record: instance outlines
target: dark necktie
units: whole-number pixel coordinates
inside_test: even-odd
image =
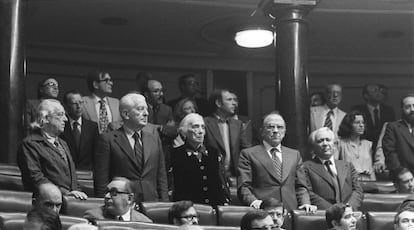
[[[74,140],[75,140],[76,148],[79,149],[80,143],[80,138],[81,134],[79,129],[80,125],[76,120],[73,124],[73,131],[72,129]]]
[[[139,171],[142,172],[143,164],[143,147],[141,143],[140,133],[136,132],[133,134],[133,137],[135,141],[134,150],[136,156],[138,167],[139,165]]]
[[[326,116],[325,122],[324,123],[324,127],[328,127],[329,129],[333,130],[333,124],[331,118],[331,117],[334,113],[333,114],[333,110],[329,110],[329,111]]]
[[[120,221],[124,221],[123,217],[121,216],[119,216],[118,220]]]
[[[275,167],[276,171],[277,178],[280,182],[282,178],[282,163],[276,153],[279,151],[277,148],[272,148],[270,152],[271,152],[272,157],[272,161]]]
[[[373,111],[374,115],[374,127],[380,128],[379,125],[379,118],[380,120],[379,115],[379,111],[376,107]]]
[[[159,109],[159,105],[157,106],[155,106],[152,108],[153,112],[153,122],[154,124],[158,124],[158,116],[157,116]]]
[[[338,180],[337,176],[333,172],[331,168],[332,162],[329,160],[328,160],[324,163],[326,167],[328,172],[331,177],[334,187],[335,191],[335,195],[336,203],[342,202],[341,201],[340,196],[340,192]]]
[[[54,143],[55,146],[58,150],[60,156],[64,161],[66,164],[66,165],[68,164],[67,155],[66,157],[66,152],[63,147],[57,139],[56,139]]]
[[[105,104],[106,104],[104,100],[100,100],[99,103],[100,103],[99,118],[99,128],[101,133],[106,132],[108,127],[109,122],[107,110]]]

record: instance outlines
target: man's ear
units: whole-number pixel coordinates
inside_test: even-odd
[[[129,119],[128,111],[124,110],[122,111],[121,112],[121,117],[124,119]]]
[[[32,205],[33,207],[36,206],[36,198],[32,198]]]
[[[132,193],[131,192],[128,196],[128,200],[131,201],[135,201],[135,195]]]
[[[173,224],[176,225],[181,225],[181,223],[177,218],[173,218]]]
[[[216,107],[220,108],[222,105],[222,103],[220,99],[216,99],[215,102]]]
[[[99,82],[95,81],[93,81],[93,88],[96,89],[94,90],[99,89],[99,85],[98,87]]]
[[[332,220],[331,223],[334,227],[337,227],[341,225],[336,221],[336,220]]]

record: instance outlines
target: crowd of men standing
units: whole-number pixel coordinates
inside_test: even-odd
[[[208,101],[200,96],[200,90],[196,77],[190,74],[182,76],[178,82],[182,96],[165,104],[163,84],[147,74],[138,74],[140,85],[136,91],[129,92],[119,100],[110,96],[114,82],[108,72],[96,71],[88,75],[87,80],[90,95],[83,95],[75,89],[64,93],[62,103],[57,100],[59,84],[55,78],[49,77],[39,83],[39,96],[37,100],[29,100],[26,107],[25,121],[28,135],[23,141],[17,156],[25,190],[34,191],[47,182],[54,184],[63,194],[85,200],[88,196],[80,190],[75,171],[79,169],[93,170],[95,197],[115,196],[111,186],[113,178],[127,178],[129,191],[125,194],[131,193],[134,202],[151,201],[186,200],[213,205],[231,204],[230,187],[237,186],[238,198],[243,205],[259,208],[265,199],[271,197],[281,202],[286,210],[303,209],[311,213],[318,209],[327,209],[337,203],[349,203],[355,211],[360,208],[364,193],[358,181],[389,169],[392,175],[403,167],[412,172],[414,168],[414,93],[401,99],[401,119],[396,121],[393,110],[384,104],[387,89],[382,85],[372,84],[364,86],[362,94],[366,104],[353,107],[358,113],[346,113],[339,108],[342,98],[342,87],[337,84],[327,85],[320,104],[310,108],[310,136],[311,148],[308,153],[302,153],[282,145],[287,128],[284,118],[277,110],[264,116],[260,127],[253,127],[250,119],[238,114],[238,97],[229,89],[214,90]],[[366,169],[357,160],[367,155],[370,162]],[[358,148],[368,142],[369,149],[365,152],[348,150]],[[311,154],[313,158],[303,163],[303,154]]]

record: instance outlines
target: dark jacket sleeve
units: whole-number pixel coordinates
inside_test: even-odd
[[[109,138],[107,134],[102,134],[98,139],[95,149],[94,158],[94,164],[93,171],[94,183],[95,197],[103,197],[106,189],[106,185],[110,182],[110,147]]]
[[[358,210],[360,209],[362,203],[363,197],[363,190],[358,181],[358,174],[353,165],[351,164],[353,163],[349,163],[351,171],[350,174],[351,174],[352,182],[352,192],[350,197],[348,198],[350,199],[345,200],[345,203],[349,203],[353,209]]]
[[[393,170],[398,169],[401,165],[398,155],[397,150],[397,145],[396,147],[397,140],[395,127],[393,123],[389,123],[387,126],[382,142],[382,146],[385,158],[385,162],[388,169]]]

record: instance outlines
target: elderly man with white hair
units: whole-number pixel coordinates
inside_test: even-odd
[[[37,109],[37,119],[33,126],[36,127],[31,134],[24,139],[18,151],[17,157],[17,161],[22,174],[22,179],[25,190],[34,191],[39,184],[50,183],[55,184],[61,191],[63,195],[68,195],[73,196],[79,199],[86,199],[87,195],[79,190],[74,163],[71,157],[70,151],[65,141],[59,138],[59,134],[64,131],[66,118],[64,109],[60,102],[54,99],[46,99],[41,102]]]
[[[208,148],[203,144],[205,133],[206,133],[204,119],[198,114],[194,113],[190,113],[183,118],[178,129],[184,139],[185,144],[173,149],[171,153],[171,158],[174,181],[173,201],[190,200],[195,203],[199,203],[213,205],[222,205],[229,202],[229,189],[224,178],[225,173],[224,168],[220,162],[221,158],[216,149],[212,148]]]
[[[143,128],[147,125],[148,113],[148,107],[144,96],[136,93],[129,93],[121,98],[120,102],[119,111],[123,121],[123,126],[117,130],[102,134],[99,139],[94,154],[94,181],[95,195],[102,198],[105,194],[107,184],[115,177],[125,177],[132,181],[136,202],[149,201],[168,201],[167,186],[167,180],[162,145],[159,136],[152,133]]]

